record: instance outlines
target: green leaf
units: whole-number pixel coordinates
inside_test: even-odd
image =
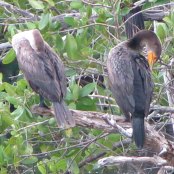
[[[43,14],[41,17],[41,19],[39,23],[39,29],[42,30],[49,24],[50,16],[50,14],[46,13],[48,14]]]
[[[0,169],[0,173],[3,174],[8,174],[7,168],[5,168],[1,167]]]
[[[65,171],[67,166],[67,163],[65,159],[61,159],[56,166],[57,166],[57,168],[62,170]]]
[[[69,34],[66,36],[66,41],[65,46],[68,57],[72,58],[73,59],[77,59],[78,58],[78,54],[76,53],[78,52],[77,45],[76,41],[73,35]]]
[[[10,25],[9,27],[8,25],[8,31],[11,35],[12,36],[16,34],[15,30],[16,32],[16,27],[14,25]]]
[[[80,97],[88,96],[91,92],[93,92],[96,86],[96,85],[95,81],[94,83],[90,83],[83,87],[80,91]]]
[[[47,172],[45,164],[41,161],[38,163],[37,162],[37,166],[39,170],[42,174],[47,174]]]
[[[60,53],[64,48],[64,43],[61,36],[59,35],[60,34],[56,35],[56,47]]]
[[[69,101],[73,100],[73,93],[72,95],[71,91],[68,90],[66,95],[65,100]]]
[[[77,26],[77,21],[72,17],[65,17],[64,20],[67,24],[74,27]]]
[[[120,15],[124,16],[129,13],[130,9],[131,8],[125,7],[119,12],[121,12]]]
[[[165,23],[160,22],[158,23],[157,24],[157,33],[161,40],[163,41],[167,35],[167,27]]]
[[[44,9],[44,6],[42,1],[38,0],[28,0],[30,5],[35,9]]]
[[[14,50],[12,49],[10,49],[3,60],[2,61],[3,64],[9,64],[10,63],[15,59],[16,55]]]
[[[55,4],[53,0],[44,0],[51,6],[55,6]]]
[[[17,120],[25,113],[25,109],[20,106],[18,106],[18,108],[10,114],[12,115],[10,116],[15,117],[15,120]]]
[[[76,162],[76,161],[73,160],[73,162],[71,166],[71,170],[73,171],[73,174],[79,174],[80,172],[79,168]]]
[[[36,163],[38,160],[38,158],[34,156],[30,156],[32,157],[29,157],[21,161],[22,164],[29,165]]]
[[[119,0],[117,3],[116,7],[115,5],[116,9],[116,14],[119,14],[120,10],[120,6],[121,0]]]
[[[2,84],[3,75],[4,74],[0,73],[0,84]]]
[[[75,101],[79,98],[80,87],[76,84],[74,84],[73,87],[72,94],[74,102]]]
[[[0,164],[3,165],[5,157],[4,159],[4,150],[3,146],[0,146]]]
[[[50,118],[48,123],[50,124],[48,125],[54,125],[56,122],[55,118]]]
[[[91,6],[87,6],[87,17],[90,18],[92,14],[92,10]]]
[[[73,68],[69,69],[65,71],[66,76],[73,76],[77,74],[76,70]]]
[[[28,84],[26,80],[22,79],[21,79],[17,81],[17,88],[21,90],[22,90],[26,89],[27,85]]]
[[[88,97],[83,97],[79,99],[76,105],[77,110],[91,111],[95,111],[96,109],[96,100],[92,99]]]
[[[13,124],[13,121],[9,115],[10,114],[7,115],[6,113],[4,116],[4,114],[0,116],[0,130],[1,132],[8,128],[9,126]]]
[[[15,87],[10,84],[5,82],[4,84],[3,82],[4,88],[8,94],[12,96],[16,94],[15,91]]]
[[[6,99],[8,102],[14,105],[16,105],[20,102],[17,101],[20,101],[16,98],[12,96],[7,96]]]
[[[36,28],[36,24],[32,22],[27,22],[26,24],[28,28],[28,29],[32,30],[30,29],[35,29]]]
[[[73,102],[69,104],[68,107],[68,108],[76,110],[76,104]]]
[[[173,22],[169,16],[165,17],[163,19],[168,25],[173,26],[174,24],[174,20]]]
[[[82,2],[78,1],[74,1],[70,3],[70,6],[74,9],[79,9],[83,7],[83,6]]]

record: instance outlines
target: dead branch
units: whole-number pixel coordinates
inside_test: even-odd
[[[36,21],[40,20],[40,17],[26,10],[21,9],[15,6],[3,1],[0,1],[0,6],[4,8],[8,13],[16,13],[22,16],[21,18],[15,19],[19,22],[23,22],[21,23],[28,21]],[[152,20],[157,20],[161,21],[165,16],[169,14],[169,10],[171,9],[168,9],[168,11],[158,10],[146,10],[142,11],[143,16],[145,21]],[[65,23],[65,18],[68,17],[72,17],[76,19],[81,19],[81,14],[79,13],[65,13],[67,14],[63,14],[52,17],[52,22],[56,22],[54,21],[60,22],[63,29],[67,29],[68,27],[67,23]],[[89,20],[91,24],[91,22],[95,22],[98,17],[98,15],[92,15]],[[84,2],[86,2],[85,0]],[[134,15],[136,15],[135,13]],[[7,23],[6,25],[8,25]]]
[[[174,167],[168,166],[162,166],[158,172],[157,174],[164,174],[168,173],[172,174],[174,171]]]
[[[5,10],[9,12],[13,12],[15,15],[15,13],[19,14],[28,18],[30,18],[30,21],[32,19],[33,20],[37,20],[38,18],[38,17],[31,13],[26,10],[23,10],[15,6],[3,1],[0,1],[0,6],[4,8]]]
[[[167,12],[165,12],[162,10],[149,10],[147,11],[143,13],[142,12],[145,21],[152,21],[156,20],[157,21],[161,21],[165,16],[169,15],[169,14],[168,10]]]
[[[162,112],[167,112],[174,113],[174,108],[173,107],[165,106],[161,106],[157,105],[155,106],[151,106],[150,109],[155,111]]]
[[[92,112],[84,111],[72,110],[72,113],[75,119],[77,125],[80,126],[84,127],[100,129],[105,131],[108,132],[112,132],[112,131],[116,132],[113,127],[106,123],[102,117],[107,114],[102,113],[98,112]],[[32,112],[32,113],[45,116],[52,116],[54,115],[54,111],[49,109],[42,108],[36,105],[34,105],[31,110]],[[129,128],[131,127],[130,123],[127,123],[127,126],[124,122],[123,124],[123,118],[119,116],[114,116],[113,119],[115,122],[119,123],[119,125],[125,128]]]
[[[91,128],[100,129],[106,132],[115,132],[119,133],[121,132],[117,129],[118,125],[127,131],[131,128],[131,124],[127,122],[124,122],[124,118],[119,116],[113,115],[109,115],[104,113],[98,112],[81,111],[75,110],[71,110],[72,113],[75,119],[77,125],[79,126]],[[174,165],[174,143],[173,143],[166,139],[162,132],[157,132],[154,128],[154,126],[149,124],[146,122],[145,126],[146,128],[146,137],[144,149],[148,148],[147,149],[155,154],[159,155],[165,160],[167,160],[167,165]],[[49,116],[53,116],[54,114],[53,110],[51,109],[46,109],[35,105],[35,106],[32,107],[31,112],[35,114]],[[111,120],[112,117],[112,123],[117,126],[113,127],[102,118],[107,118],[105,117],[109,117],[106,119]]]
[[[150,157],[132,157],[118,156],[114,157],[116,156],[111,156],[109,157],[103,158],[98,161],[99,166],[117,165],[125,163],[138,163],[138,164],[142,163],[146,163],[150,162],[151,163],[159,166],[167,164],[167,161],[162,158],[158,156]]]
[[[0,46],[0,52],[6,50],[8,50],[13,47],[11,45],[9,42],[4,42],[6,43],[1,43]]]

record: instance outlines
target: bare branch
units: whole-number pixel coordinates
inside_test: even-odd
[[[172,174],[174,171],[174,167],[170,166],[164,166],[162,167],[161,167],[157,174],[162,174],[171,173]]]
[[[80,126],[84,127],[100,129],[106,131],[106,132],[110,132],[114,131],[115,132],[114,128],[108,124],[102,119],[103,115],[105,115],[104,113],[96,112],[80,111],[76,110],[72,110],[72,113],[75,118],[76,122],[77,125]],[[36,105],[34,105],[31,110],[33,112],[31,113],[42,115],[53,115],[54,112],[55,111],[43,108],[42,108]],[[128,122],[126,126],[125,123],[121,123],[123,120],[123,118],[119,116],[114,116],[113,119],[114,120],[118,123],[121,125],[119,126],[124,126],[124,128],[130,128],[130,124]]]
[[[0,51],[8,50],[8,49],[12,48],[11,44],[8,42],[4,43],[1,43],[0,46]]]
[[[145,163],[149,162],[151,163],[159,166],[167,164],[167,161],[162,158],[157,156],[151,157],[132,157],[118,156],[114,157],[116,156],[109,156],[111,157],[107,157],[99,160],[98,162],[99,166],[117,165],[119,164],[128,163],[136,163],[140,164],[141,163]]]
[[[145,144],[144,148],[149,148],[147,149],[155,154],[159,154],[167,160],[169,165],[174,165],[174,159],[173,161],[174,151],[174,143],[173,143],[166,139],[162,132],[157,132],[154,128],[154,126],[149,124],[146,122],[145,126],[146,128],[146,135]],[[114,128],[114,127],[109,124],[105,122],[103,118],[106,117],[107,114],[99,112],[80,111],[76,110],[71,110],[76,122],[76,125],[84,127],[99,129],[100,129],[106,132],[114,132],[112,133],[118,132],[119,134],[119,130]],[[113,118],[112,119],[113,125],[118,125],[125,129],[127,131],[130,127],[131,129],[131,124],[127,122],[124,122],[124,118],[119,116],[114,115],[110,115],[108,116]],[[33,106],[31,110],[32,112],[33,113],[41,115],[51,115],[51,117],[54,113],[52,109],[48,109],[42,108],[38,106]]]
[[[100,7],[110,8],[111,10],[112,6],[109,6],[101,4],[94,4],[90,2],[89,2],[86,0],[82,0],[83,3],[89,5],[97,7],[95,6]]]
[[[4,9],[8,9],[8,11],[10,11],[14,13],[14,14],[17,13],[28,18],[32,19],[33,20],[37,20],[38,18],[38,17],[31,13],[25,10],[20,9],[15,6],[3,1],[0,1],[0,6],[4,8]]]
[[[147,9],[142,10],[136,13],[131,16],[125,21],[123,22],[125,23],[122,23],[122,26],[121,24],[119,28],[123,27],[125,24],[127,22],[133,17],[140,13],[142,13],[153,10],[156,8],[168,6],[174,6],[174,2],[170,2],[172,3],[168,3],[164,4],[151,7]]]
[[[174,113],[174,108],[173,107],[165,106],[159,106],[155,105],[157,106],[151,106],[150,109],[155,111],[164,112],[169,112]]]

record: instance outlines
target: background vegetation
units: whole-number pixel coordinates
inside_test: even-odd
[[[105,63],[108,52],[112,47],[126,39],[124,28],[123,16],[128,13],[131,8],[132,0],[97,0],[93,1],[79,0],[6,0],[5,2],[15,6],[4,7],[0,0],[0,43],[10,42],[13,35],[20,31],[38,28],[41,32],[44,38],[58,54],[63,61],[66,67],[66,74],[69,84],[66,98],[66,102],[69,108],[77,110],[97,111],[122,115],[113,99],[108,100],[108,96],[112,97],[108,87],[105,68]],[[110,134],[106,136],[101,136],[105,133],[101,130],[78,127],[66,131],[58,129],[55,120],[49,116],[43,117],[32,114],[30,109],[34,104],[38,104],[39,100],[38,95],[33,92],[19,71],[19,75],[13,80],[6,82],[4,74],[0,74],[0,174],[13,173],[23,173],[27,174],[34,173],[40,174],[53,173],[64,173],[68,170],[75,174],[82,173],[117,173],[120,168],[114,167],[101,168],[97,166],[97,161],[93,160],[81,163],[88,158],[105,152],[105,156],[114,155],[129,155],[134,153],[135,146],[131,143],[126,146],[121,146],[115,150],[113,148],[114,144],[125,138],[118,134]],[[165,4],[171,1],[161,0],[149,0],[149,2],[145,2],[142,9],[145,11],[150,8],[158,7],[165,11],[167,9],[167,15],[159,22],[145,21],[146,29],[154,28],[163,45],[163,52],[162,57],[163,63],[168,64],[173,57],[174,53],[174,12],[170,8],[166,8]],[[162,67],[158,62],[154,67],[153,76],[155,83],[155,88],[153,104],[157,105],[168,106],[169,104],[165,88]],[[86,75],[91,75],[94,74],[99,74],[105,77],[101,86],[94,81],[85,86],[80,83],[80,77]],[[2,64],[6,65],[11,64],[15,59],[15,54],[12,48],[7,52],[1,51]],[[6,68],[7,72],[14,68],[14,66]],[[16,9],[22,10],[17,12]],[[146,171],[146,167],[142,170]]]

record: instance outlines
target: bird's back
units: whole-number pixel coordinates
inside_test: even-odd
[[[137,109],[142,109],[146,116],[149,108],[151,96],[152,95],[153,83],[151,79],[150,69],[149,68],[147,60],[137,52],[130,49],[126,46],[126,43],[122,43],[112,49],[111,50],[108,57],[107,62],[107,66],[110,86],[117,103],[120,107],[126,117],[129,117],[129,113],[133,114],[136,108]]]
[[[31,48],[31,46],[27,44],[23,45],[21,45],[17,58],[19,63],[20,68],[23,72],[30,85],[34,91],[51,101],[61,101],[65,95],[66,91],[66,81],[63,64],[61,62],[57,57],[56,54],[50,53],[44,52],[46,51],[41,52],[37,52]]]

